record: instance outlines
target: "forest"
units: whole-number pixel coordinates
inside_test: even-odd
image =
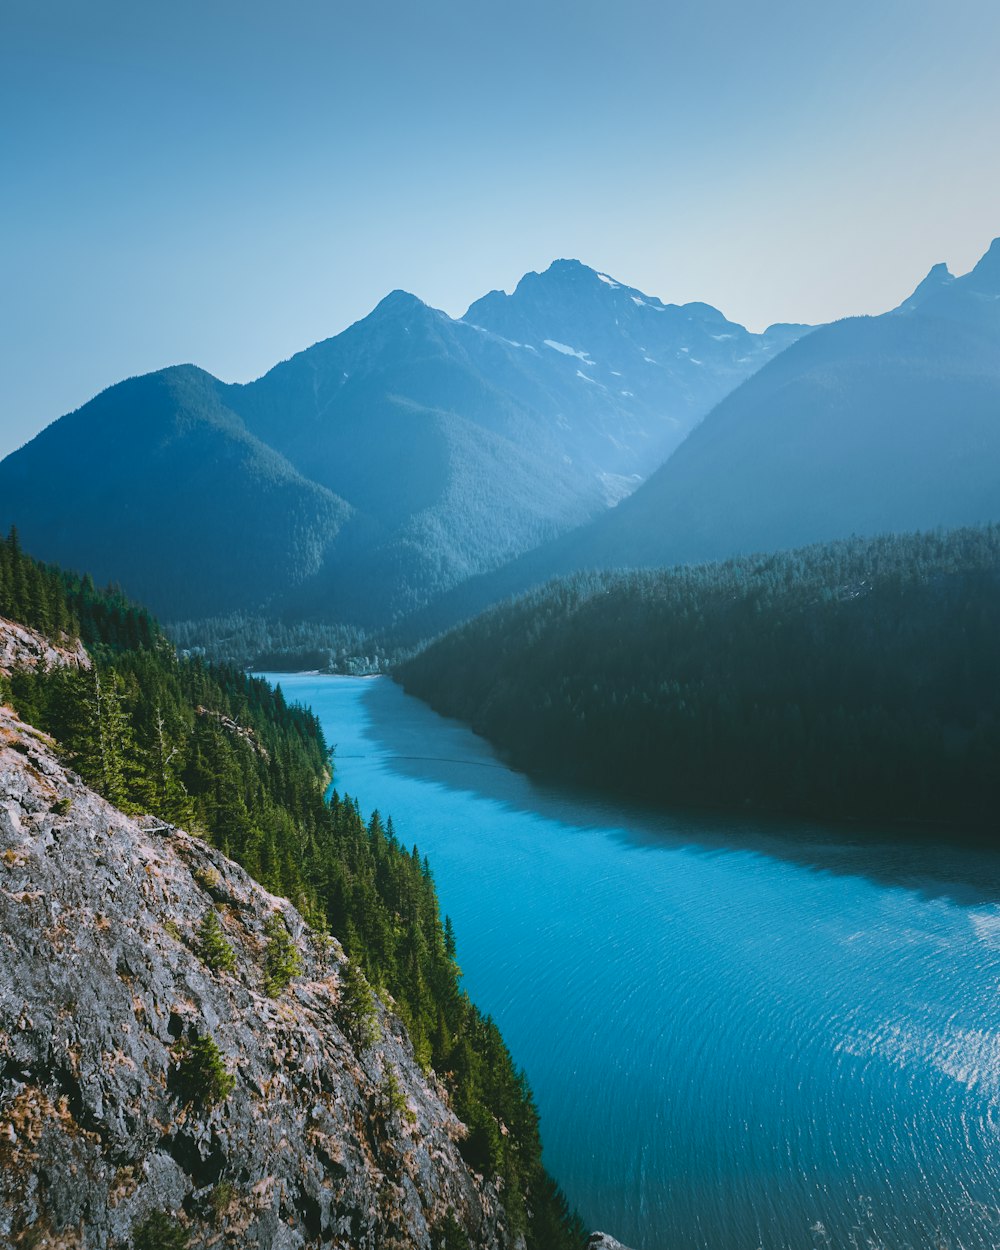
[[[38,563],[22,553],[14,531],[0,545],[0,615],[64,640],[82,639],[94,662],[92,670],[16,671],[0,682],[0,696],[27,721],[54,736],[83,780],[126,812],[151,812],[204,837],[242,865],[265,887],[292,900],[316,931],[335,934],[370,983],[389,997],[408,1030],[419,1061],[443,1078],[457,1113],[471,1129],[461,1148],[471,1166],[501,1179],[507,1213],[531,1250],[583,1246],[584,1230],[542,1164],[537,1115],[524,1075],[516,1068],[494,1022],[477,1010],[463,990],[451,922],[441,918],[430,865],[376,812],[365,822],[356,799],[329,790],[331,758],[314,714],[286,702],[281,690],[232,667],[210,664],[197,657],[181,659],[149,613],[113,589],[99,590],[92,581]],[[348,988],[362,1003],[368,988],[360,978]]]
[[[396,679],[443,714],[464,719],[527,772],[660,803],[808,815],[820,818],[934,822],[996,831],[1000,796],[1000,527],[993,526],[826,543],[789,552],[656,571],[579,574],[495,607],[435,641],[396,670]]]
[[[394,654],[381,636],[354,625],[332,624],[311,620],[286,620],[279,616],[245,612],[235,612],[219,617],[163,623],[163,630],[183,655],[200,656],[208,660],[233,664],[258,671],[285,672],[317,671],[355,674],[387,671]]]

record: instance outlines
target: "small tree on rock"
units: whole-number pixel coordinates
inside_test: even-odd
[[[227,940],[215,907],[209,907],[199,927],[197,952],[202,961],[213,971],[232,971],[236,962],[235,953]]]
[[[374,991],[356,961],[348,960],[341,967],[340,999],[344,1029],[356,1044],[364,1048],[373,1045],[381,1035],[379,1025]]]
[[[227,1069],[220,1049],[211,1037],[196,1032],[189,1038],[176,1044],[172,1051],[176,1065],[173,1075],[173,1085],[178,1095],[185,1104],[198,1108],[209,1108],[226,1099],[232,1092],[235,1086],[235,1076]]]
[[[264,962],[264,990],[271,997],[278,997],[294,977],[300,974],[302,970],[301,956],[290,936],[281,915],[273,914],[264,925],[268,939]]]

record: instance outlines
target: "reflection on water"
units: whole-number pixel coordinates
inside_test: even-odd
[[[302,676],[280,678],[288,695],[314,706],[337,750],[337,785],[393,817],[398,833],[431,859],[444,910],[454,918],[468,990],[496,1018],[537,1094],[548,1163],[591,1227],[605,1227],[639,1250],[749,1250],[809,1246],[961,1247],[978,1250],[1000,1245],[1000,1012],[1000,855],[867,832],[658,814],[540,787],[505,767],[482,741],[406,696],[388,680]]]
[[[582,827],[601,827],[630,840],[655,846],[686,845],[712,850],[751,849],[828,872],[857,874],[937,895],[944,893],[963,903],[1000,901],[1000,855],[969,842],[956,848],[949,836],[933,831],[823,825],[785,819],[740,819],[691,811],[675,817],[638,802],[629,805],[597,794],[583,796],[563,787],[535,783],[507,767],[489,744],[460,723],[437,717],[418,701],[406,696],[389,680],[367,680],[360,695],[371,723],[378,726],[378,749],[391,754],[394,769],[406,775],[491,798],[525,812],[539,813],[558,821]],[[454,739],[454,752],[444,757],[426,752],[428,718],[435,726],[435,747],[447,752],[449,739]]]

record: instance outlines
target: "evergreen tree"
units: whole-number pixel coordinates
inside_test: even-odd
[[[214,906],[209,906],[199,927],[197,948],[200,959],[213,971],[232,971],[236,963],[234,951],[226,938],[217,912]]]
[[[274,913],[265,924],[265,932],[268,938],[264,959],[264,991],[271,997],[278,997],[294,977],[300,974],[302,969],[301,957],[289,934],[284,921],[280,915]]]

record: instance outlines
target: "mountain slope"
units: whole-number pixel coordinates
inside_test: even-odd
[[[593,550],[600,563],[618,563],[627,548],[629,559],[642,564],[708,559],[748,550],[769,550],[845,535],[977,522],[1000,516],[1000,354],[995,339],[979,329],[919,317],[844,321],[809,337],[722,403],[635,499],[604,524]]]
[[[566,357],[573,372],[581,367],[593,384],[602,387],[618,412],[610,431],[618,448],[633,456],[641,477],[660,464],[701,416],[745,378],[811,328],[781,324],[756,335],[705,303],[667,304],[573,261],[559,260],[543,274],[527,273],[510,296],[496,290],[470,306],[464,320],[515,342],[539,344]]]
[[[252,430],[287,456],[300,470],[349,500],[368,521],[347,531],[322,578],[286,604],[290,614],[317,612],[336,602],[339,612],[370,625],[408,612],[447,588],[599,514],[647,476],[719,397],[806,328],[793,326],[754,336],[707,306],[669,307],[620,285],[574,261],[557,261],[544,273],[526,276],[508,302],[518,312],[517,339],[495,328],[504,297],[493,293],[456,321],[403,292],[393,292],[363,322],[283,363],[232,399]],[[596,361],[585,345],[600,344]],[[289,408],[301,415],[289,423]]]
[[[366,824],[354,799],[329,792],[330,759],[317,718],[263,681],[227,667],[178,658],[148,613],[123,597],[24,556],[13,534],[0,544],[0,612],[19,623],[0,626],[0,790],[0,941],[19,976],[0,985],[0,1163],[5,1168],[0,1227],[53,1224],[83,1219],[94,1228],[93,1244],[109,1244],[103,1194],[111,1185],[114,1207],[143,1187],[140,1209],[124,1210],[125,1230],[155,1202],[194,1219],[239,1210],[227,1244],[239,1245],[263,1198],[259,1243],[292,1248],[306,1232],[313,1247],[463,1244],[459,1232],[527,1250],[573,1250],[583,1233],[542,1164],[537,1111],[494,1023],[480,1014],[461,988],[453,933],[442,920],[429,867],[374,813]],[[470,1170],[487,1179],[481,1220],[436,1167],[455,1153],[418,1107],[427,1091],[448,1108],[443,1131]],[[429,1131],[433,1166],[425,1168],[410,1114]],[[58,647],[37,635],[38,625],[59,619]],[[137,1250],[173,1250],[174,1243],[136,1238]],[[406,1085],[414,1060],[427,1075],[419,1091]],[[198,1246],[217,1243],[210,1228],[198,1224]],[[359,1166],[342,1188],[347,1158]],[[41,1139],[49,1152],[37,1169]]]
[[[878,317],[850,319],[821,328],[800,339],[724,399],[671,456],[631,497],[593,522],[452,593],[411,624],[412,636],[426,635],[507,596],[577,569],[652,566],[722,558],[739,553],[774,550],[852,535],[979,523],[1000,518],[1000,323],[995,320],[1000,298],[1000,249],[996,243],[968,278],[941,280],[935,272],[898,311]]]
[[[256,607],[334,620],[383,625],[459,583],[593,518],[634,489],[720,397],[805,329],[787,326],[754,336],[705,305],[668,306],[565,260],[525,279],[510,298],[493,293],[456,321],[402,292],[393,292],[363,321],[299,354],[248,385],[226,385],[189,366],[122,383],[51,427],[0,464],[0,528],[17,522],[30,551],[113,578],[174,619]],[[490,327],[516,323],[518,339]]]
[[[188,365],[120,383],[55,423],[0,464],[0,509],[6,526],[16,521],[27,549],[70,567],[88,568],[99,581],[116,580],[159,610],[192,615],[260,602],[259,578],[265,580],[271,594],[281,593],[316,572],[352,509],[325,488],[303,478],[282,456],[256,439],[223,400],[222,387],[211,375]]]
[[[935,265],[909,298],[894,311],[898,314],[918,313],[923,315],[964,322],[1000,333],[1000,238],[993,241],[990,247],[974,268],[967,274],[957,277],[952,275],[945,264]]]
[[[183,831],[123,815],[67,773],[46,740],[0,706],[0,937],[5,977],[0,993],[0,1155],[5,1182],[0,1203],[0,1239],[6,1244],[34,1244],[127,1245],[142,1227],[183,1230],[184,1246],[427,1247],[450,1223],[483,1250],[516,1246],[495,1185],[475,1176],[458,1149],[465,1132],[435,1080],[421,1071],[400,1022],[377,1004],[378,1043],[367,1046],[353,1038],[349,966],[337,942],[316,943],[294,907],[262,890],[236,864]],[[299,973],[278,1000],[268,995],[262,971],[274,923],[280,924],[297,955]],[[204,962],[200,934],[208,914],[214,914],[233,960],[224,971]],[[212,1086],[208,1059],[202,1084],[192,1081],[193,1060],[209,1037],[232,1081]]]

